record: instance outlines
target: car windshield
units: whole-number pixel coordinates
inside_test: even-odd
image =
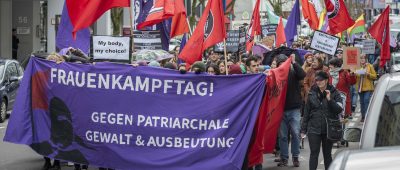
[[[385,96],[382,105],[378,123],[375,144],[376,147],[385,146],[400,146],[400,133],[399,135],[400,127],[400,85],[398,85],[385,92]]]

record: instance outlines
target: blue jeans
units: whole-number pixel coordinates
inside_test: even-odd
[[[357,103],[358,95],[358,93],[355,88],[355,85],[354,85],[350,87],[351,95],[351,102],[353,107],[356,107]]]
[[[365,118],[369,103],[370,99],[372,95],[372,92],[370,91],[365,91],[367,92],[363,92],[359,93],[360,97],[360,103],[362,118]]]
[[[294,109],[292,110],[288,110],[284,112],[283,118],[280,126],[279,141],[280,151],[281,151],[280,155],[281,159],[287,159],[289,158],[288,149],[288,132],[290,129],[291,139],[291,149],[292,157],[299,157],[300,151],[300,113],[300,109]]]

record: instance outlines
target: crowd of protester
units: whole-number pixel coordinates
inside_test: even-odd
[[[283,167],[289,166],[289,144],[290,142],[292,165],[299,168],[300,143],[306,137],[308,137],[311,152],[309,162],[309,169],[314,170],[318,167],[318,160],[321,144],[324,158],[324,167],[328,168],[332,160],[331,150],[334,142],[327,139],[326,134],[326,124],[322,117],[327,115],[331,117],[339,117],[342,119],[352,119],[353,114],[356,110],[357,100],[359,98],[362,117],[362,123],[366,115],[366,111],[372,94],[374,89],[374,82],[377,78],[377,72],[373,64],[379,57],[372,57],[365,55],[359,56],[361,65],[356,68],[343,68],[343,49],[344,45],[337,49],[336,53],[333,57],[323,53],[309,48],[309,41],[303,44],[295,43],[292,45],[293,53],[277,53],[273,55],[258,55],[231,53],[225,58],[223,54],[217,53],[212,50],[204,51],[203,60],[189,65],[178,59],[179,47],[175,48],[171,53],[175,57],[159,61],[134,61],[130,64],[135,67],[141,66],[156,67],[175,70],[183,75],[190,71],[196,74],[207,74],[217,76],[243,74],[267,74],[270,69],[277,68],[291,56],[294,56],[289,73],[288,80],[288,89],[286,102],[282,120],[277,141],[276,152],[279,157],[276,161],[278,166]],[[71,48],[62,50],[60,53],[52,53],[46,59],[59,63],[66,62],[89,63],[94,62],[79,50]],[[56,160],[51,164],[50,158],[45,158],[45,163],[42,170],[61,170],[60,161]],[[74,164],[75,170],[87,169],[87,165]],[[301,56],[293,51],[300,48],[308,52]],[[255,170],[262,169],[262,165],[256,165]],[[254,169],[246,167],[246,160],[242,169]],[[300,57],[302,62],[298,62]]]

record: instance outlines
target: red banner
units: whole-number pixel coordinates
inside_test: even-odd
[[[259,164],[262,164],[263,160],[263,153],[272,153],[275,147],[277,137],[284,110],[287,88],[287,84],[288,76],[291,65],[292,58],[290,58],[279,67],[271,70],[267,78],[267,86],[263,101],[259,111],[258,120],[253,132],[254,138],[250,146],[248,155],[249,161],[249,167]]]

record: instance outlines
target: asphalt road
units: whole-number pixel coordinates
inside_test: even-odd
[[[6,130],[8,122],[8,118],[4,123],[0,123],[0,170],[40,170],[44,162],[43,157],[39,155],[32,150],[28,147],[24,145],[13,144],[5,142],[3,140]],[[264,155],[263,170],[290,170],[294,169],[299,170],[308,170],[308,164],[310,151],[308,142],[306,137],[304,144],[304,149],[301,149],[300,160],[301,165],[297,168],[292,166],[292,160],[289,160],[289,167],[277,167],[277,163],[274,162],[275,156],[271,154]],[[337,148],[335,143],[332,152],[333,156],[345,149],[355,149],[358,147],[358,143],[350,143],[348,148],[341,146]],[[359,122],[361,118],[360,112],[354,115],[354,119],[348,122],[347,126],[354,127],[361,127],[362,124]],[[324,169],[323,163],[322,152],[321,150],[319,161],[320,163],[318,169]],[[63,163],[62,170],[73,170],[73,166],[68,166],[67,163]],[[93,170],[98,168],[90,167],[89,169]]]

